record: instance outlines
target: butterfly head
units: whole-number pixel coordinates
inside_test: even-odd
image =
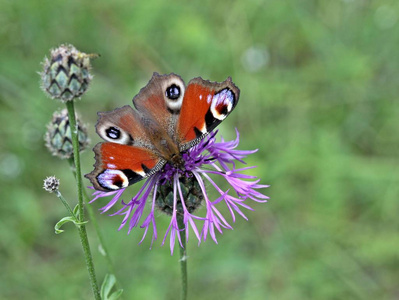
[[[182,156],[183,155],[177,154],[173,154],[171,158],[170,163],[177,169],[182,170],[180,171],[185,171],[185,162]]]

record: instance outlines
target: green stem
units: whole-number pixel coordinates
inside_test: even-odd
[[[106,260],[109,272],[112,274],[114,274],[115,278],[116,278],[115,271],[112,260],[111,258],[107,247],[102,234],[99,228],[99,226],[96,218],[92,208],[90,205],[87,205],[87,209],[90,221],[92,222],[94,228],[99,240],[100,246],[102,250],[102,253]],[[84,189],[83,194],[86,203],[88,203],[90,200],[85,190]],[[116,279],[115,285],[117,289],[121,289],[121,287],[118,280]]]
[[[115,275],[115,271],[112,260],[105,242],[104,243],[104,238],[99,226],[94,212],[92,206],[88,205],[86,205],[86,208],[89,216],[89,220],[90,220],[94,228],[96,233],[102,250],[101,255],[102,253],[105,258],[107,263],[108,269],[110,273]],[[74,164],[74,160],[70,157],[69,161],[73,174],[74,175],[76,180],[77,180],[75,168]],[[83,189],[83,196],[86,204],[87,204],[89,203],[90,199],[88,195],[87,194],[86,189]],[[116,280],[116,288],[121,289],[120,283]]]
[[[187,298],[187,281],[188,283],[187,276],[187,260],[186,245],[185,228],[182,216],[177,218],[178,222],[178,226],[182,231],[180,232],[181,236],[182,247],[178,247],[180,248],[180,257],[181,277],[182,289],[181,294],[181,298],[182,300],[186,300]]]
[[[84,217],[83,194],[82,180],[80,163],[79,144],[77,130],[77,126],[74,107],[74,101],[67,101],[66,106],[68,111],[70,130],[71,128],[71,133],[73,148],[73,155],[75,168],[76,176],[78,191],[79,215],[79,221],[83,221]]]
[[[74,106],[74,101],[67,101],[66,106],[68,111],[69,119],[69,124],[71,129],[71,133],[73,148],[74,158],[74,162],[76,170],[76,176],[78,192],[79,210],[79,221],[84,222],[83,192],[81,170],[80,165],[79,144],[77,132],[77,127]],[[96,300],[101,300],[100,294],[97,283],[96,275],[95,274],[93,261],[88,240],[87,235],[86,228],[83,224],[77,228],[78,230],[85,257],[86,266],[88,270],[90,280],[93,293]]]
[[[55,193],[56,195],[61,201],[68,211],[70,213],[71,217],[75,217],[76,219],[76,217],[73,212],[73,211],[69,205],[66,200],[58,190]]]
[[[78,225],[79,237],[80,235],[81,245],[82,243],[85,258],[85,262],[88,270],[92,289],[94,296],[95,300],[101,300],[101,298],[97,283],[95,271],[89,244],[86,229],[87,228],[83,225],[79,226]]]

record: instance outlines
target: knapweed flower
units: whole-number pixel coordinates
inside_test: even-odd
[[[169,235],[171,253],[173,253],[176,237],[182,247],[182,237],[188,241],[189,233],[189,227],[191,227],[199,243],[206,240],[210,236],[217,244],[216,230],[222,233],[223,229],[232,229],[232,227],[218,209],[217,206],[223,203],[227,206],[234,223],[237,214],[248,220],[241,208],[253,210],[247,203],[249,199],[256,202],[267,202],[268,197],[258,191],[269,186],[259,184],[259,179],[254,176],[244,174],[244,172],[255,167],[236,168],[236,162],[245,163],[243,159],[256,151],[235,150],[239,143],[239,135],[238,130],[236,140],[225,142],[222,137],[220,142],[216,142],[217,131],[215,131],[195,146],[182,155],[185,164],[183,169],[178,169],[170,164],[166,164],[163,169],[148,178],[135,196],[128,203],[120,199],[126,188],[111,192],[94,191],[92,202],[103,197],[113,196],[111,200],[101,209],[102,213],[108,212],[116,203],[121,202],[122,208],[110,215],[120,215],[124,216],[119,230],[128,225],[128,234],[135,227],[139,226],[148,199],[150,199],[151,207],[149,214],[140,225],[144,230],[142,242],[147,234],[149,229],[153,230],[151,245],[158,236],[155,217],[155,209],[157,208],[171,217],[170,223],[163,238],[162,246]],[[228,183],[229,187],[226,191],[218,186],[212,177],[220,176]],[[205,216],[201,217],[193,214],[202,203],[206,210]],[[217,192],[217,197],[215,201],[209,192],[211,188]],[[185,228],[179,228],[179,222],[180,217]],[[200,232],[197,226],[198,222],[203,224]],[[181,231],[185,231],[185,237],[181,236]]]

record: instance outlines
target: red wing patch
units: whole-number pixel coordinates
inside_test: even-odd
[[[239,90],[229,78],[221,83],[206,81],[201,78],[195,78],[191,80],[186,89],[177,125],[177,137],[181,151],[188,149],[196,144],[223,121],[231,112],[237,104],[239,97]]]
[[[86,175],[97,190],[104,190],[102,191],[115,190],[124,188],[149,176],[161,168],[164,162],[161,158],[151,151],[144,148],[114,143],[99,143],[94,148],[96,159],[95,169],[91,173]]]
[[[180,114],[179,120],[177,125],[178,135],[181,143],[186,143],[195,139],[207,132],[205,120],[205,117],[211,105],[211,100],[214,94],[214,91],[208,87],[197,83],[191,83],[186,89]]]

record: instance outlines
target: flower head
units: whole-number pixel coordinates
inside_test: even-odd
[[[237,214],[247,219],[242,209],[253,209],[246,203],[250,200],[257,202],[267,202],[268,197],[262,194],[259,190],[269,186],[259,184],[259,179],[253,176],[243,174],[243,172],[256,167],[236,168],[236,162],[245,163],[243,159],[256,151],[235,150],[239,143],[239,135],[238,130],[236,140],[225,142],[222,137],[221,142],[216,142],[216,130],[195,146],[182,154],[184,162],[184,168],[179,169],[168,163],[160,171],[148,178],[136,195],[129,202],[119,201],[125,189],[108,192],[95,191],[92,202],[102,197],[113,196],[111,200],[100,210],[104,213],[110,210],[117,202],[121,202],[122,206],[119,210],[111,215],[122,215],[123,218],[120,229],[127,225],[129,234],[134,227],[139,226],[148,198],[151,206],[149,214],[140,225],[144,230],[142,242],[151,227],[153,231],[152,242],[158,237],[155,216],[155,207],[171,217],[171,221],[164,235],[162,246],[169,235],[170,247],[172,255],[176,239],[182,247],[181,238],[188,240],[189,227],[191,227],[199,243],[206,240],[210,236],[217,244],[216,231],[222,233],[223,229],[233,229],[229,223],[217,208],[222,203],[226,204],[234,223]],[[225,190],[218,186],[212,177],[220,176],[230,185],[229,189]],[[204,217],[197,216],[193,213],[202,205],[206,207],[206,213]],[[218,194],[216,200],[212,200],[209,192],[212,187]],[[197,222],[202,222],[202,230],[197,227]],[[181,231],[185,231],[185,237],[181,236]],[[179,227],[179,223],[183,224],[184,228]]]
[[[54,112],[51,122],[47,126],[47,131],[44,138],[45,140],[45,144],[49,151],[55,156],[62,158],[69,158],[73,156],[73,148],[68,113],[66,109],[61,110],[63,111],[57,112],[59,111]],[[86,126],[80,122],[78,118],[76,118],[77,123],[79,146],[79,150],[82,151],[86,149],[90,142],[87,132]]]
[[[89,72],[91,67],[90,64],[90,59],[99,56],[94,54],[88,54],[78,51],[73,45],[62,45],[57,48],[52,50],[50,59],[46,58],[43,63],[43,70],[40,74],[42,79],[41,85],[43,90],[52,98],[61,100],[63,102],[71,101],[83,95],[86,91],[93,76]]]
[[[52,193],[58,191],[59,186],[60,182],[55,176],[50,176],[44,179],[43,187],[47,192]]]

